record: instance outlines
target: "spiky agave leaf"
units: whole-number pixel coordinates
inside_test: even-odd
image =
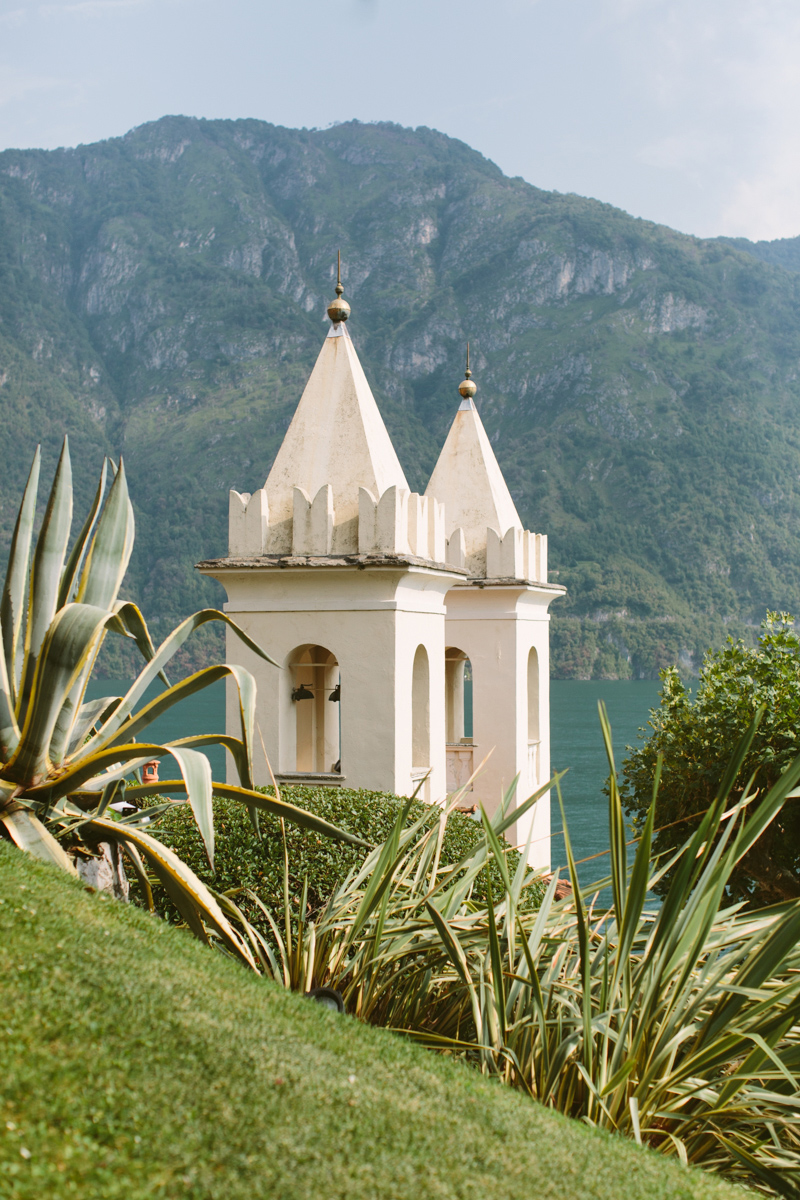
[[[17,704],[17,719],[22,724],[22,714],[28,704],[41,649],[58,607],[58,597],[71,526],[73,502],[71,465],[67,438],[65,437],[53,484],[34,552],[29,583],[22,677]]]
[[[25,597],[28,583],[28,574],[41,460],[40,447],[37,446],[13,533],[5,582],[0,607],[0,628],[2,632],[4,656],[13,705],[16,706],[17,691],[21,680],[24,639],[24,619],[27,606]]]
[[[156,650],[139,608],[118,598],[133,546],[134,522],[123,463],[110,463],[114,481],[105,497],[106,463],[87,519],[67,558],[72,511],[71,469],[66,438],[28,574],[39,467],[38,449],[16,526],[0,614],[0,829],[20,847],[70,869],[61,840],[102,834],[125,843],[135,870],[142,871],[141,858],[147,858],[196,933],[207,940],[209,927],[227,949],[255,969],[257,965],[244,941],[229,926],[218,905],[186,867],[124,819],[114,820],[107,811],[112,793],[139,765],[152,758],[171,754],[182,776],[174,788],[186,793],[213,866],[214,840],[211,769],[201,748],[216,741],[231,751],[243,788],[220,785],[218,789],[241,800],[252,811],[279,811],[282,817],[323,834],[363,845],[361,840],[277,799],[274,803],[252,789],[252,751],[256,685],[247,670],[233,666],[209,668],[170,688],[163,668],[195,629],[214,619],[224,621],[257,656],[274,661],[224,613],[206,609],[186,619]],[[241,736],[189,737],[165,744],[143,744],[133,739],[174,704],[225,675],[234,679],[239,697]],[[125,696],[86,704],[85,691],[103,641],[109,632],[132,639],[147,663]],[[168,689],[150,703],[137,708],[149,684],[160,677]]]

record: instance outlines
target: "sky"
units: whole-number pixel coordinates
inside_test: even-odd
[[[253,117],[292,127],[322,128],[351,118],[432,127],[464,141],[498,164],[507,175],[520,176],[539,187],[590,196],[688,233],[770,239],[800,235],[800,9],[799,0],[391,0],[288,0],[0,0],[0,148],[73,146],[115,136],[167,114],[230,118]]]

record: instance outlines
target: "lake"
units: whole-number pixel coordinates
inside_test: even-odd
[[[569,769],[561,785],[565,809],[575,859],[583,859],[608,848],[607,801],[602,788],[609,772],[597,713],[598,699],[606,703],[612,728],[615,758],[618,770],[627,744],[636,744],[638,729],[646,724],[649,709],[657,704],[658,681],[557,681],[551,681],[551,769]],[[161,743],[192,734],[217,732],[224,728],[225,684],[221,681],[182,702],[159,719],[147,731],[148,740]],[[553,866],[564,866],[566,861],[558,805],[554,795],[552,808]],[[86,698],[119,694],[129,685],[107,680],[92,680]],[[581,866],[580,874],[583,884],[604,875],[608,859],[600,859]],[[225,778],[225,752],[219,746],[207,749],[215,778]],[[147,700],[158,694],[162,685],[154,685],[147,691]],[[171,768],[165,763],[161,777],[174,777]]]
[[[646,726],[649,710],[658,704],[659,681],[590,681],[556,680],[551,682],[551,771],[569,769],[561,784],[566,819],[575,859],[580,860],[608,849],[608,802],[603,790],[609,770],[597,709],[599,699],[605,702],[612,730],[614,757],[618,773],[625,754],[625,745],[636,745],[639,728]],[[551,815],[553,867],[567,865],[563,839],[559,832],[562,826],[557,797],[553,792]],[[608,873],[608,856],[579,866],[580,882],[586,884]]]

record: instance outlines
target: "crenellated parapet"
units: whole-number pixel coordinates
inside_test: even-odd
[[[378,500],[367,488],[359,488],[358,554],[386,553],[391,554],[408,554],[434,562],[444,563],[446,550],[444,506],[429,498],[392,485]]]
[[[444,504],[393,484],[377,498],[368,488],[360,487],[358,491],[358,510],[355,519],[347,513],[344,521],[337,524],[333,490],[329,483],[319,488],[313,500],[302,487],[294,486],[291,531],[284,520],[270,522],[270,508],[266,489],[261,489],[251,495],[231,490],[229,502],[229,555],[237,557],[257,557],[273,554],[290,554],[300,557],[325,557],[333,554],[386,555],[409,555],[439,564],[445,563],[447,551]]]
[[[468,544],[464,529],[460,527],[453,530],[447,542],[445,562],[449,565],[469,570],[471,575],[481,578],[523,580],[542,583],[547,582],[547,536],[511,526],[502,537],[492,526],[485,529],[485,542],[481,545],[473,530]]]
[[[487,528],[486,573],[488,577],[524,579],[539,582],[547,582],[547,536],[516,528],[511,528],[501,537],[493,528]]]
[[[333,494],[331,486],[327,484],[320,487],[313,499],[301,487],[293,487],[292,553],[296,555],[330,555],[332,550],[335,516],[333,504]]]
[[[261,556],[267,552],[269,528],[269,507],[266,491],[261,489],[253,493],[239,493],[232,489],[229,494],[229,555],[234,556]]]

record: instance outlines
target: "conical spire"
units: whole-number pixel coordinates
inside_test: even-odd
[[[337,529],[357,518],[359,487],[367,488],[377,500],[391,485],[410,490],[380,413],[344,322],[350,314],[350,306],[340,297],[343,290],[338,272],[337,297],[328,308],[331,326],[266,483],[271,525],[280,525],[290,532],[293,508],[293,489],[300,486],[312,500],[321,487],[331,485]],[[340,551],[355,549],[346,543],[354,539],[334,536]],[[358,544],[355,525],[352,533]]]
[[[465,377],[458,389],[462,399],[432,475],[425,494],[445,504],[447,538],[459,527],[464,531],[466,563],[473,574],[485,574],[486,564],[487,529],[492,527],[502,538],[510,528],[522,529],[522,524],[473,399],[477,389],[471,378],[468,349]]]

